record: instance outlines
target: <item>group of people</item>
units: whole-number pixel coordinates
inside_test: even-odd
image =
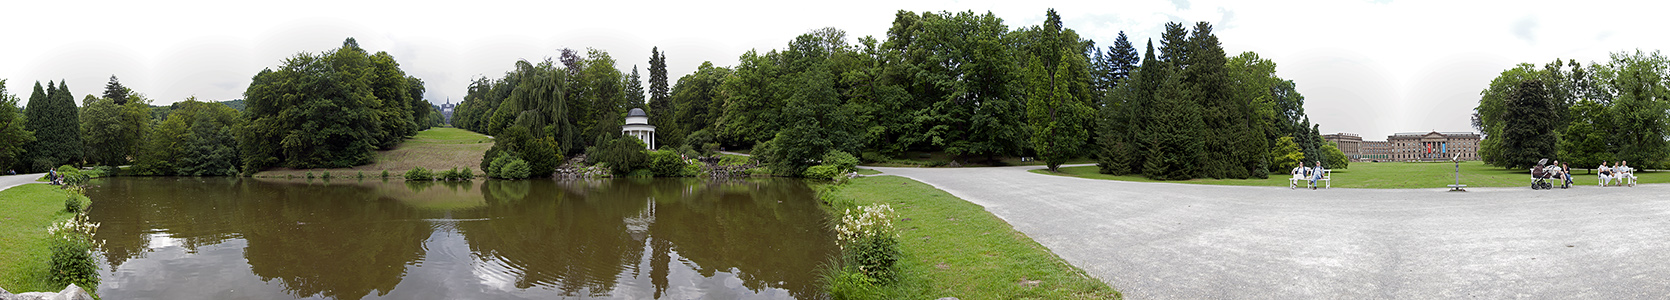
[[[1597,172],[1604,182],[1600,183],[1603,187],[1613,179],[1630,179],[1634,178],[1633,169],[1627,166],[1627,161],[1621,161],[1614,166],[1608,166],[1608,162],[1602,162],[1597,168]],[[1620,182],[1621,186],[1624,182]]]
[[[1627,166],[1627,161],[1620,161],[1614,166],[1609,166],[1609,162],[1603,161],[1596,169],[1596,173],[1601,177],[1603,186],[1612,179],[1617,179],[1630,178],[1634,177],[1633,173],[1633,169]],[[1539,165],[1536,170],[1542,170],[1541,174],[1542,178],[1549,179],[1558,179],[1563,180],[1566,187],[1570,186],[1574,183],[1569,166],[1556,160],[1553,164],[1543,165]]]
[[[1326,170],[1322,165],[1320,161],[1315,161],[1314,167],[1306,168],[1302,162],[1290,172],[1297,179],[1309,180],[1309,186],[1314,190],[1317,188],[1316,181],[1323,178]]]

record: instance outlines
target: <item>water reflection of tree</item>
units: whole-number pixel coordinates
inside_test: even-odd
[[[304,297],[315,295],[338,299],[360,299],[376,289],[383,296],[401,281],[408,267],[426,254],[422,244],[431,234],[431,228],[417,210],[382,196],[376,189],[364,186],[271,183],[246,181],[241,186],[235,224],[248,242],[244,251],[252,272],[264,280],[280,279],[292,294]]]
[[[826,215],[817,208],[810,190],[799,182],[787,180],[752,180],[748,181],[708,181],[688,182],[674,186],[666,186],[670,181],[661,182],[655,189],[655,220],[649,227],[650,234],[657,242],[652,244],[652,279],[658,298],[667,287],[668,251],[674,251],[692,263],[700,275],[711,277],[716,272],[735,270],[746,288],[756,291],[769,287],[787,289],[795,298],[806,299],[819,297],[816,274],[810,270],[819,262],[807,260],[824,258],[835,253],[832,234],[823,225]]]
[[[480,214],[461,218],[493,218],[492,222],[459,222],[458,229],[466,238],[470,247],[481,257],[496,257],[519,274],[513,286],[524,289],[536,286],[549,286],[576,297],[582,289],[598,295],[612,291],[626,265],[636,265],[642,254],[642,240],[631,236],[623,220],[639,214],[647,205],[644,201],[593,194],[595,190],[566,190],[548,181],[505,181],[495,180],[486,182],[481,193],[487,198],[488,208],[456,213],[454,216]]]
[[[107,241],[101,249],[112,271],[118,268],[127,260],[141,257],[149,251],[152,234],[164,233],[177,240],[180,246],[192,252],[203,246],[218,244],[235,237],[236,233],[226,230],[228,224],[236,222],[226,211],[238,205],[233,190],[239,180],[230,178],[166,178],[139,177],[94,181],[95,186],[86,191],[95,204],[88,212],[90,220],[103,224],[95,237]]]
[[[825,215],[817,208],[809,189],[797,181],[715,181],[658,179],[652,180],[568,181],[487,181],[482,191],[490,207],[469,212],[496,219],[488,222],[461,222],[458,228],[478,255],[498,258],[517,273],[516,287],[550,286],[577,297],[583,289],[592,297],[613,290],[621,275],[640,276],[644,270],[636,269],[646,259],[650,261],[649,279],[655,287],[655,297],[661,297],[672,281],[687,282],[682,278],[670,280],[673,251],[702,276],[711,278],[717,272],[735,272],[748,289],[784,288],[799,299],[819,296],[812,268],[833,252],[832,235],[822,226]],[[646,242],[651,253],[644,253]]]

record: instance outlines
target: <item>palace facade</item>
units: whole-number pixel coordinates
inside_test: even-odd
[[[1433,132],[1423,133],[1417,132],[1399,133],[1388,136],[1387,141],[1363,141],[1357,134],[1341,133],[1323,135],[1326,140],[1336,143],[1342,152],[1355,161],[1442,161],[1457,157],[1462,160],[1478,160],[1478,146],[1481,138],[1479,134],[1471,132]]]

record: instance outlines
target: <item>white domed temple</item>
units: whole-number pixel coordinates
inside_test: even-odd
[[[622,134],[634,137],[640,139],[651,150],[656,149],[655,138],[655,126],[648,124],[648,117],[644,110],[637,108],[633,108],[629,112],[625,120],[625,125],[621,126],[621,130]]]

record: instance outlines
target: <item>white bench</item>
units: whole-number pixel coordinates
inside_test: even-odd
[[[1301,173],[1299,174],[1294,174],[1290,179],[1290,189],[1294,189],[1298,188],[1300,183],[1303,182],[1306,188],[1311,188],[1310,179]],[[1324,169],[1322,178],[1316,180],[1322,183],[1318,183],[1324,188],[1331,188],[1331,170]]]
[[[1615,168],[1611,171],[1615,174],[1610,176],[1604,175],[1598,175],[1600,183],[1600,186],[1604,187],[1611,184],[1612,180],[1617,180],[1619,186],[1629,185],[1631,188],[1637,184],[1637,178],[1633,174],[1633,168],[1625,167],[1620,168]]]

